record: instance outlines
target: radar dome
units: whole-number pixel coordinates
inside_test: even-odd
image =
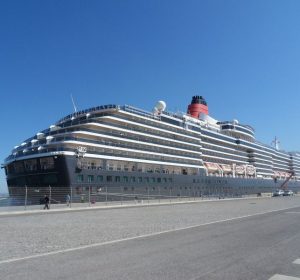
[[[166,103],[163,101],[158,101],[155,107],[156,110],[160,112],[164,111],[166,108]]]
[[[239,125],[239,122],[236,118],[235,120],[234,118],[233,123],[237,125],[238,123]]]

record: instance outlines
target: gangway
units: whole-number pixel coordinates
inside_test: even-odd
[[[280,188],[281,189],[285,191],[287,190],[288,183],[290,179],[294,176],[294,172],[291,172],[290,174],[281,185]]]

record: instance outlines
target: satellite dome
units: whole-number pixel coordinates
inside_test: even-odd
[[[154,108],[154,112],[159,113],[160,113],[166,109],[166,103],[163,101],[158,101]]]
[[[158,101],[155,107],[159,112],[160,110],[160,112],[165,110],[166,108],[166,103],[163,101]]]
[[[233,123],[237,125],[238,123],[239,125],[239,122],[236,118],[235,120],[234,118]]]

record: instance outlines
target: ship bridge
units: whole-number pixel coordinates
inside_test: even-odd
[[[216,124],[220,125],[221,132],[228,135],[241,139],[247,140],[251,142],[253,142],[255,139],[254,132],[255,132],[253,128],[252,127],[248,125],[246,125],[238,124],[240,123],[236,120],[232,120],[234,121],[229,121],[219,122]]]

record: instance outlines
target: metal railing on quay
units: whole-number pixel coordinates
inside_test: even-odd
[[[117,187],[105,186],[97,187],[84,184],[80,186],[70,188],[70,186],[26,186],[28,185],[12,187],[9,188],[9,195],[0,197],[0,211],[14,211],[62,209],[86,207],[104,206],[155,204],[159,204],[194,201],[204,200],[219,199],[235,197],[242,197],[242,194],[236,193],[226,193],[225,189],[219,188],[207,190],[202,192],[198,190],[189,188],[185,189],[174,189],[173,187],[165,188],[152,188],[148,187],[144,188],[133,188],[129,190],[128,187]]]

